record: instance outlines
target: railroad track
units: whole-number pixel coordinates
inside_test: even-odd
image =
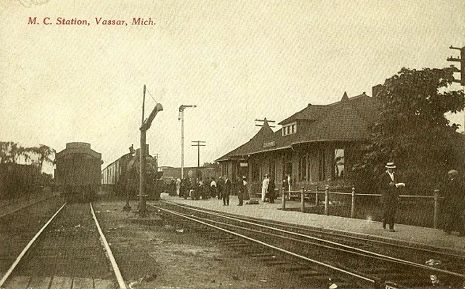
[[[436,252],[423,248],[413,248],[396,244],[389,244],[385,242],[357,237],[352,238],[334,233],[329,234],[304,227],[226,214],[216,212],[168,202],[163,202],[154,207],[165,215],[192,221],[202,234],[210,234],[214,238],[222,240],[225,234],[232,236],[225,239],[226,244],[233,244],[239,248],[249,249],[250,245],[269,248],[263,254],[265,259],[271,257],[276,265],[280,265],[289,270],[302,271],[310,277],[323,280],[331,278],[341,288],[380,288],[384,287],[405,288],[417,288],[442,287],[459,288],[464,286],[463,264],[463,256],[444,252]],[[443,261],[441,265],[436,267],[427,265],[419,260],[432,258],[432,252],[435,259]],[[251,256],[260,256],[260,250],[252,250]],[[276,252],[280,258],[270,252]],[[296,266],[292,262],[300,264]]]
[[[409,245],[402,242],[398,242],[394,240],[388,240],[381,238],[366,237],[361,234],[353,234],[328,230],[300,225],[296,225],[275,221],[236,215],[228,213],[220,213],[223,215],[232,217],[246,221],[252,221],[259,224],[272,226],[294,232],[308,235],[313,237],[317,240],[322,239],[325,241],[332,241],[359,248],[374,251],[374,252],[399,258],[410,258],[407,260],[417,263],[424,263],[428,260],[432,259],[441,261],[439,268],[447,269],[452,271],[465,272],[465,254],[450,250],[442,250],[438,248],[421,245],[411,244]],[[217,211],[205,209],[205,211],[213,213],[218,213]],[[181,205],[195,209],[196,207],[185,205]]]
[[[0,275],[0,288],[93,288],[127,288],[122,276],[94,212],[92,204],[68,204],[64,203],[29,241],[22,251],[16,256],[6,272]]]

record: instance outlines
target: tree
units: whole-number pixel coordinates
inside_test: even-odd
[[[424,193],[433,189],[444,178],[447,171],[459,165],[463,166],[463,160],[461,155],[457,153],[458,141],[463,140],[462,136],[458,137],[457,129],[459,125],[453,124],[445,117],[445,113],[451,112],[455,113],[463,110],[465,103],[465,97],[463,91],[453,91],[449,90],[453,80],[453,72],[452,68],[438,69],[431,69],[427,68],[420,70],[402,68],[399,73],[386,80],[377,96],[381,104],[379,118],[370,128],[371,135],[369,144],[364,148],[364,155],[360,163],[355,166],[355,172],[365,189],[372,189],[377,177],[385,170],[384,166],[387,161],[395,161],[408,184],[409,192],[416,193]],[[372,182],[366,182],[369,178]]]
[[[219,168],[219,164],[215,162],[203,162],[205,163],[201,166],[204,167],[212,167],[216,169],[217,168]]]
[[[42,144],[37,147],[24,147],[14,142],[0,142],[0,163],[18,163],[22,158],[26,163],[30,162],[39,166],[41,171],[45,162],[53,162],[55,150],[47,146]]]
[[[9,141],[7,142],[0,142],[0,162],[1,164],[10,163],[17,163],[20,157],[25,157],[23,158],[28,159],[28,157],[24,155],[26,154],[24,148],[17,143]]]
[[[55,150],[45,145],[41,144],[37,147],[29,147],[25,149],[26,153],[34,154],[38,157],[38,161],[40,168],[41,172],[45,162],[52,163],[55,155]]]

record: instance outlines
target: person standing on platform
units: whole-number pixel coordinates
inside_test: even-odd
[[[223,205],[228,206],[229,206],[229,197],[231,192],[232,184],[230,179],[229,179],[226,175],[225,180],[223,191],[222,193]]]
[[[180,196],[181,198],[181,182],[180,178],[177,178],[176,181],[176,192],[177,196]]]
[[[289,186],[288,175],[286,175],[283,177],[282,184],[282,193],[283,193],[285,198],[287,199],[289,190]]]
[[[445,233],[449,234],[453,231],[459,232],[459,236],[465,236],[465,229],[463,219],[464,208],[465,204],[464,191],[464,187],[462,182],[458,176],[458,171],[454,170],[450,170],[448,173],[448,179],[443,189],[444,203],[443,201],[444,222],[445,220],[444,229]]]
[[[222,177],[220,176],[219,176],[217,184],[218,198],[218,199],[222,199],[222,196],[224,188],[224,181]]]
[[[396,168],[394,162],[388,162],[385,166],[387,170],[381,176],[378,184],[381,195],[381,199],[383,211],[383,229],[386,229],[386,224],[388,224],[391,232],[395,232],[394,227],[396,210],[397,210],[399,195],[398,189],[406,185],[403,183],[397,183],[397,177],[394,171]]]
[[[181,194],[184,199],[187,199],[189,195],[189,187],[188,180],[185,178],[181,180],[180,191]]]
[[[243,176],[241,181],[239,182],[240,186],[239,184],[238,200],[239,200],[238,206],[242,206],[243,204],[244,197],[246,196],[247,192],[247,185],[246,178],[247,177]]]
[[[210,188],[210,197],[215,198],[217,195],[217,184],[214,178],[215,177],[211,177]]]
[[[262,183],[262,189],[261,198],[262,202],[265,202],[266,195],[268,191],[269,180],[268,175],[269,174],[266,174],[264,179]]]
[[[275,195],[275,187],[274,178],[272,174],[269,179],[268,190],[268,195],[269,201],[270,203],[274,203]]]

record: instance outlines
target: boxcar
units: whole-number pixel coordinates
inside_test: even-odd
[[[55,176],[57,185],[67,200],[72,202],[75,201],[81,202],[90,201],[94,199],[100,187],[100,173],[102,161],[101,154],[91,149],[91,145],[88,143],[76,142],[67,143],[65,149],[57,153],[55,162],[56,164]]]

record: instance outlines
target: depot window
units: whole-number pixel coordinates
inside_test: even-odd
[[[319,171],[319,181],[325,181],[326,177],[326,156],[325,151],[324,149],[320,149],[318,154],[319,168],[318,173]]]
[[[288,124],[283,126],[282,131],[282,135],[284,136],[292,134],[295,134],[297,130],[297,125],[295,121],[294,123]]]
[[[257,163],[253,162],[252,164],[251,162],[252,176],[252,181],[259,181],[259,165]]]
[[[302,181],[307,181],[307,155],[302,155],[299,160],[299,180]]]
[[[336,148],[334,152],[334,172],[333,170],[334,175],[332,176],[336,179],[345,177],[344,176],[344,167],[345,169],[344,160],[344,149],[342,148]]]

